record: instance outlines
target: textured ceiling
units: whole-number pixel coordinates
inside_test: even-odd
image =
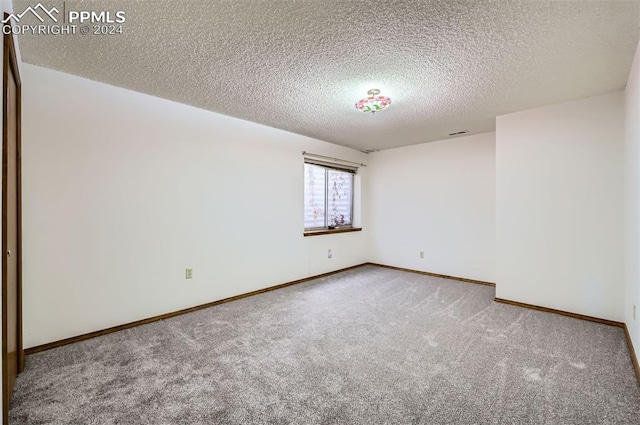
[[[65,10],[125,11],[124,35],[20,36],[19,41],[23,61],[358,149],[382,149],[443,139],[449,133],[465,129],[475,133],[494,130],[496,115],[609,92],[624,88],[639,37],[640,1],[465,1],[236,0],[194,1],[146,0],[66,1]],[[375,86],[392,99],[392,104],[386,111],[372,115],[356,111],[353,104]],[[15,0],[14,11],[20,12],[37,1]],[[41,1],[46,6],[63,7],[62,1]],[[33,17],[25,16],[20,23],[35,22]]]

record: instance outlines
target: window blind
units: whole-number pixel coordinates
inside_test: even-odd
[[[304,190],[304,224],[305,228],[318,228],[327,227],[325,214],[326,208],[325,201],[326,187],[325,168],[305,163],[304,178],[305,185]]]
[[[304,171],[304,223],[305,229],[311,229],[346,226],[352,225],[353,196],[353,180],[355,171],[352,167],[342,169],[340,164],[337,168],[327,165],[309,162],[305,158]]]
[[[343,164],[333,163],[331,162],[319,160],[311,158],[304,158],[304,162],[308,164],[312,164],[324,167],[352,173],[356,173],[359,167]]]

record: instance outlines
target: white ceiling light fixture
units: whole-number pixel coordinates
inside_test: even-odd
[[[374,113],[386,109],[391,103],[391,99],[388,97],[380,95],[380,89],[370,89],[367,93],[370,97],[359,100],[355,105],[356,109],[362,112],[367,112]]]

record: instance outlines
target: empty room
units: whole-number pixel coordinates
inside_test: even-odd
[[[1,0],[3,25],[2,204],[2,424],[324,424],[640,424],[640,0],[386,0]]]

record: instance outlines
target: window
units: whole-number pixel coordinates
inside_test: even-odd
[[[354,169],[343,169],[338,166],[313,162],[305,159],[304,170],[304,222],[305,230],[312,230],[331,229],[343,227],[351,227],[353,218]]]

